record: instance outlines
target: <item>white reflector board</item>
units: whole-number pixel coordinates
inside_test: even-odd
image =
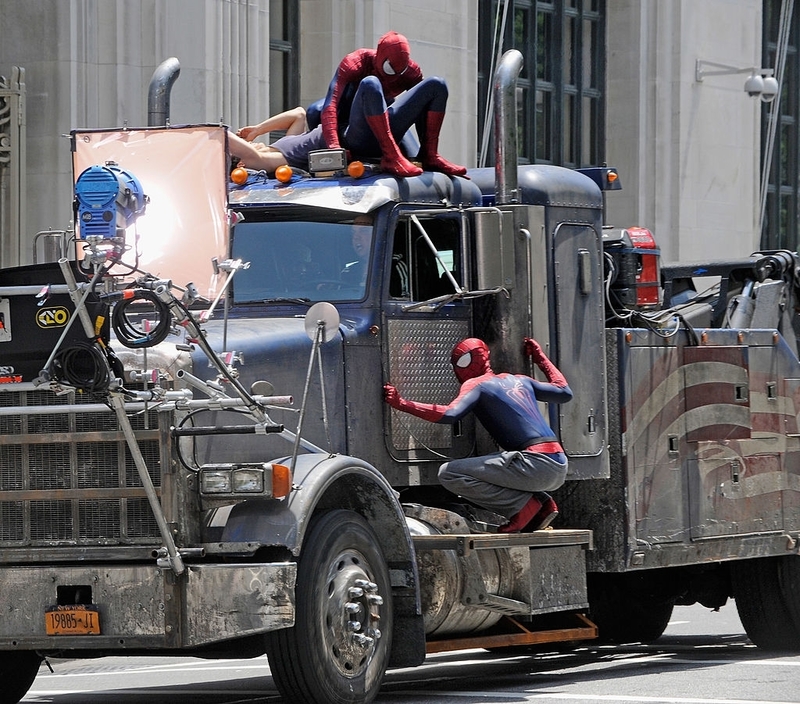
[[[170,279],[180,288],[193,281],[201,295],[213,299],[223,279],[214,275],[212,261],[215,257],[220,261],[227,259],[229,232],[227,208],[227,133],[225,127],[205,125],[122,130],[73,130],[73,183],[86,168],[112,161],[137,178],[149,201],[146,210],[126,232],[126,243],[130,249],[121,261],[160,278]],[[118,265],[111,272],[121,274],[127,269]],[[78,257],[82,258],[82,242],[78,240]]]

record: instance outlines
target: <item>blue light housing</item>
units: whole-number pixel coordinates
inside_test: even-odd
[[[119,230],[123,231],[134,222],[137,217],[145,211],[147,199],[137,178],[109,161],[105,166],[98,165],[92,166],[83,171],[76,181],[75,190],[81,238],[98,237],[104,240],[112,240],[119,236]]]

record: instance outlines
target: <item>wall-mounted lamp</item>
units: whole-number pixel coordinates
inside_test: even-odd
[[[696,60],[696,81],[701,83],[706,76],[749,74],[744,86],[744,90],[751,97],[760,97],[763,102],[771,102],[777,96],[779,89],[779,84],[773,76],[774,70],[770,68],[762,68],[750,67],[740,68],[710,61]],[[709,66],[712,70],[705,68]]]

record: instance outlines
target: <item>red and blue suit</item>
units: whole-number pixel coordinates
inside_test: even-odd
[[[323,103],[320,119],[324,138],[328,148],[347,148],[354,157],[369,158],[380,157],[382,170],[401,176],[417,176],[423,171],[408,160],[398,145],[412,125],[416,126],[421,145],[418,156],[424,168],[454,175],[465,175],[466,169],[448,162],[438,154],[438,139],[444,117],[448,95],[446,83],[442,78],[424,78],[419,65],[410,58],[410,47],[405,37],[395,32],[389,32],[380,38],[376,50],[363,48],[350,53],[342,59]]]
[[[525,375],[495,374],[490,367],[488,349],[483,341],[471,337],[459,343],[453,350],[452,359],[454,370],[462,385],[457,397],[448,405],[419,403],[402,399],[393,385],[384,386],[385,399],[392,407],[432,422],[453,424],[472,411],[503,450],[495,454],[448,461],[440,467],[438,477],[443,486],[478,505],[506,517],[509,522],[499,529],[504,532],[543,528],[558,514],[556,504],[546,492],[559,488],[564,482],[567,470],[567,459],[557,437],[539,409],[538,402],[563,403],[572,399],[572,392],[563,375],[546,356],[536,340],[525,338],[525,351],[546,375],[547,383]]]

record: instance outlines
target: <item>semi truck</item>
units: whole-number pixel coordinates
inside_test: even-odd
[[[649,642],[661,636],[676,606],[698,603],[715,610],[733,598],[749,638],[763,649],[800,650],[800,364],[797,339],[798,254],[765,250],[729,260],[666,264],[649,230],[606,224],[603,204],[621,184],[616,170],[516,164],[515,86],[522,56],[506,53],[495,76],[495,167],[470,169],[466,179],[432,172],[401,179],[329,151],[311,154],[308,171],[285,169],[275,175],[230,168],[226,127],[216,124],[72,131],[76,232],[59,244],[54,262],[0,270],[0,674],[5,702],[23,698],[45,658],[138,654],[268,658],[271,675],[287,702],[366,704],[376,698],[386,669],[421,665],[429,653],[472,648],[536,649],[590,642]],[[496,451],[492,440],[472,418],[444,426],[399,413],[384,403],[382,386],[390,382],[407,398],[447,405],[459,389],[448,360],[455,343],[476,336],[489,345],[494,370],[535,375],[522,351],[524,336],[536,338],[567,379],[575,397],[568,404],[544,409],[570,461],[567,482],[554,495],[561,513],[547,531],[500,533],[504,519],[442,489],[436,477],[443,461]],[[354,252],[354,234],[369,245]]]

